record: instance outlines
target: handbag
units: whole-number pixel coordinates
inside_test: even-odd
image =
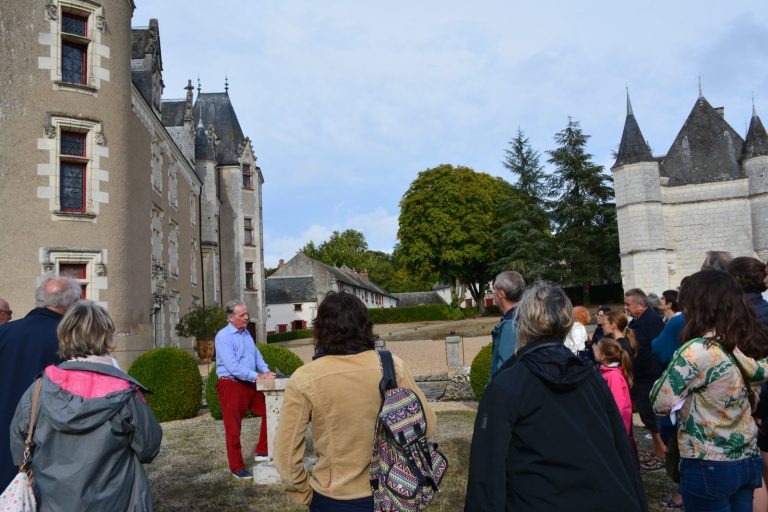
[[[34,389],[31,407],[30,423],[27,437],[24,444],[25,448],[22,462],[19,467],[19,471],[12,481],[0,495],[0,511],[7,512],[37,512],[37,505],[32,486],[32,471],[29,466],[33,447],[32,439],[36,422],[37,410],[42,383],[42,379],[38,379]]]

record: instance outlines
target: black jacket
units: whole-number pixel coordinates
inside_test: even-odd
[[[611,392],[592,364],[573,355],[560,340],[539,340],[528,345],[506,363],[486,390],[479,407],[473,435],[465,511],[619,511],[625,512],[648,511],[637,462],[624,426]]]
[[[18,472],[18,467],[12,461],[9,442],[9,427],[19,400],[38,374],[48,365],[60,363],[56,330],[62,315],[44,307],[38,307],[29,312],[25,317],[0,326],[0,453],[0,489],[4,489]]]
[[[632,369],[635,377],[656,380],[661,374],[664,368],[661,363],[652,351],[652,339],[657,338],[664,328],[663,318],[657,313],[649,307],[643,313],[640,317],[634,319],[630,322],[628,327],[634,330],[637,343],[637,353],[632,362]]]

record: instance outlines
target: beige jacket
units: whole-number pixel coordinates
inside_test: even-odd
[[[345,500],[371,496],[369,472],[375,427],[382,400],[378,388],[381,377],[380,362],[374,350],[352,355],[330,355],[319,358],[299,368],[292,376],[286,388],[274,449],[274,460],[288,496],[297,503],[307,505],[311,502],[313,490],[331,498]],[[400,359],[393,355],[398,385],[414,390],[422,402],[427,420],[427,436],[432,437],[436,426],[436,416],[408,370]],[[312,439],[317,462],[309,474],[305,471],[303,461],[305,444],[304,437],[310,419],[312,423]]]

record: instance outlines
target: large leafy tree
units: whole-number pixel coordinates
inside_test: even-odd
[[[398,235],[400,256],[405,266],[419,275],[438,274],[440,278],[453,284],[457,282],[468,289],[479,307],[483,307],[483,297],[488,283],[493,277],[493,264],[497,259],[494,229],[497,224],[498,205],[508,187],[504,180],[464,167],[456,167],[446,164],[420,172],[401,199]]]
[[[550,179],[550,187],[552,191],[551,216],[554,226],[554,235],[557,251],[554,257],[563,284],[579,284],[583,286],[586,300],[588,300],[590,284],[616,280],[619,272],[618,234],[612,190],[612,177],[604,172],[603,167],[592,163],[592,157],[585,149],[589,136],[582,131],[578,122],[569,118],[566,128],[555,135],[556,149],[546,152],[549,156],[548,162],[554,166]]]
[[[499,257],[494,266],[494,271],[516,270],[531,278],[549,277],[550,261],[552,250],[550,222],[546,207],[548,192],[547,177],[540,162],[539,153],[532,148],[523,131],[519,129],[516,135],[510,142],[503,165],[512,173],[514,179],[499,207],[499,219],[501,223],[496,232]]]

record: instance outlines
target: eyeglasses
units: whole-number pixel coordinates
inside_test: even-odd
[[[12,315],[12,310],[0,310],[0,313],[6,313],[10,318]]]

